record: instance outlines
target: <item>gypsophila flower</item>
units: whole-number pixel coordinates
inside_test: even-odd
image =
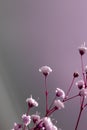
[[[86,45],[85,47],[85,41],[83,45],[80,45],[82,46],[78,48],[80,55],[82,55],[86,53],[87,49]]]
[[[21,127],[22,129],[22,125],[20,124],[14,123],[14,126],[12,130],[22,130]]]
[[[38,123],[40,120],[40,116],[38,114],[35,114],[31,115],[31,117],[34,123]]]
[[[43,66],[39,69],[40,70],[38,71],[43,73],[43,75],[47,76],[51,71],[52,73],[52,69],[48,66]]]
[[[72,80],[68,90],[66,94],[65,93],[62,89],[58,88],[56,88],[54,97],[52,101],[50,103],[49,96],[49,91],[47,85],[47,77],[52,71],[52,69],[48,66],[41,66],[43,67],[39,68],[39,72],[41,72],[44,76],[44,84],[45,88],[44,92],[45,100],[45,104],[43,101],[43,94],[42,97],[42,103],[45,108],[44,111],[45,109],[44,115],[41,113],[36,112],[36,114],[34,114],[28,115],[31,110],[32,107],[36,107],[38,106],[38,102],[34,99],[33,99],[31,94],[30,98],[27,98],[26,100],[28,109],[27,107],[27,109],[26,114],[23,114],[22,117],[22,124],[20,124],[14,123],[14,126],[12,130],[63,130],[60,128],[58,128],[54,125],[58,122],[53,122],[55,121],[53,117],[53,119],[51,119],[53,115],[54,112],[61,109],[65,107],[64,103],[65,104],[68,101],[70,101],[78,97],[80,100],[79,111],[75,127],[74,126],[74,130],[78,130],[78,127],[80,123],[81,114],[85,107],[86,109],[87,105],[87,100],[86,102],[87,94],[87,65],[84,67],[83,57],[82,56],[86,53],[87,49],[84,42],[84,44],[79,47],[78,50],[80,55],[81,61],[81,79],[83,79],[78,81],[77,80],[76,85],[78,89],[78,93],[72,96],[72,94],[69,98],[69,94],[70,92],[72,87],[73,87],[75,79],[79,76],[79,74],[78,72],[74,72],[72,76]],[[44,117],[40,117],[40,115],[42,116]],[[85,127],[84,129],[86,129]]]
[[[82,80],[78,80],[80,81],[76,82],[76,86],[80,89],[84,88],[85,86],[84,81]]]
[[[32,94],[31,97],[26,99],[26,103],[27,102],[29,107],[35,107],[33,106],[37,107],[38,106],[38,102],[36,102],[36,100],[32,98]]]
[[[52,130],[58,130],[58,128],[54,125],[53,124]]]
[[[65,93],[62,89],[58,88],[56,88],[56,92],[55,90],[56,94],[56,96],[59,97],[65,98]]]
[[[80,96],[84,96],[86,99],[87,95],[87,89],[85,88],[84,88],[80,90],[79,94]]]
[[[22,115],[22,120],[25,126],[29,125],[31,121],[31,118],[28,114],[28,116],[25,114]]]
[[[64,103],[59,100],[55,100],[54,102],[54,106],[58,109],[64,108]]]
[[[54,125],[53,124],[51,120],[52,119],[48,117],[44,117],[43,120],[43,125],[45,129],[46,130],[58,130],[56,126]]]

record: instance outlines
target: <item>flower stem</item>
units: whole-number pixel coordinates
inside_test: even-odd
[[[46,102],[46,115],[48,112],[48,93],[46,79],[47,81],[47,76],[45,76],[45,90]]]
[[[78,119],[76,125],[75,130],[77,130],[80,119],[82,112],[82,108],[79,113]]]
[[[76,78],[73,77],[71,84],[66,94],[65,99],[67,98],[69,94],[71,89],[74,82],[74,79]]]
[[[25,130],[26,127],[25,124],[23,130]]]
[[[83,59],[81,54],[81,62],[82,74],[85,85],[86,84],[85,79],[84,70]]]
[[[71,97],[63,100],[63,102],[65,102],[74,98],[79,96],[79,94],[76,95]]]
[[[26,115],[28,116],[30,108],[31,107],[28,107]]]
[[[55,96],[52,101],[51,105],[49,106],[49,110],[50,110],[53,104],[55,99],[56,99],[56,96]]]
[[[56,106],[55,108],[54,106],[47,114],[46,116],[50,116],[55,110],[57,110]]]
[[[75,130],[77,130],[81,116],[83,108],[84,100],[84,96],[81,103],[79,115],[77,121],[75,128]]]

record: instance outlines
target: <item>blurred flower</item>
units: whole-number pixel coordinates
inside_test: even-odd
[[[29,125],[31,121],[31,118],[28,114],[28,116],[25,114],[23,114],[22,117],[23,122],[25,126]]]
[[[56,94],[56,96],[59,97],[65,98],[65,93],[62,89],[58,88],[56,88],[56,92],[55,90]]]
[[[36,100],[32,98],[32,94],[31,97],[26,99],[26,103],[27,102],[29,107],[35,107],[33,106],[37,107],[38,106],[38,102],[34,101]]]
[[[40,116],[38,114],[35,114],[31,115],[31,117],[34,123],[39,123],[40,119]]]
[[[44,117],[43,120],[43,126],[45,129],[46,130],[58,130],[56,126],[54,125],[53,124],[51,120],[52,119],[48,117]]]
[[[83,45],[82,45],[78,48],[80,55],[82,55],[86,53],[87,49],[86,45],[85,47],[85,41]]]
[[[43,73],[43,75],[47,76],[51,71],[52,73],[52,69],[48,66],[43,66],[39,69],[40,70],[38,71]]]
[[[80,81],[76,82],[76,86],[80,89],[84,88],[85,86],[84,81],[82,80],[78,80]]]
[[[54,102],[54,106],[58,109],[64,108],[64,103],[59,100],[55,100]]]
[[[78,72],[74,72],[73,75],[74,78],[76,78],[80,75],[79,74]]]
[[[86,64],[84,71],[85,70],[86,75],[87,73],[87,66]]]
[[[22,130],[21,127],[22,129],[22,125],[20,124],[14,123],[14,126],[12,130]]]
[[[79,94],[80,96],[84,96],[86,99],[87,95],[87,89],[85,88],[84,88],[80,90]]]

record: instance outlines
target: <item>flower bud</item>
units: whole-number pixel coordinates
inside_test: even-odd
[[[43,130],[59,130],[57,128],[52,122],[50,117],[44,117],[43,120]]]
[[[65,93],[62,89],[58,88],[56,88],[56,92],[55,90],[56,94],[57,97],[62,97],[64,100],[65,96]]]
[[[32,107],[37,107],[38,106],[38,102],[34,101],[36,100],[32,98],[32,94],[31,97],[26,99],[26,103],[27,102],[29,107],[31,108]]]
[[[80,75],[79,74],[78,72],[74,72],[73,75],[74,78],[76,78]]]
[[[87,49],[86,45],[85,47],[85,41],[83,45],[80,45],[82,46],[78,48],[80,55],[84,55],[86,53]]]
[[[35,114],[31,115],[31,117],[34,123],[38,123],[40,120],[40,116],[38,114]]]
[[[76,81],[76,86],[80,89],[84,88],[85,86],[84,82],[85,81],[81,80],[77,82]]]
[[[55,100],[54,103],[55,107],[58,109],[64,108],[64,103],[59,100]]]
[[[51,71],[52,73],[52,69],[48,66],[42,66],[39,70],[39,72],[42,72],[44,76],[47,76]]]

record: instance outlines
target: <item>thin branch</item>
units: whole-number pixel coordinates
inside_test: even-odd
[[[76,95],[71,97],[63,100],[63,102],[69,101],[70,100],[79,96],[79,94]]]
[[[80,107],[80,111],[79,114],[75,128],[75,130],[77,130],[81,116],[83,110],[84,98],[83,96],[82,102]]]
[[[74,79],[76,78],[73,77],[72,81],[68,90],[66,94],[65,98],[67,98],[69,94],[71,89],[74,82]]]

